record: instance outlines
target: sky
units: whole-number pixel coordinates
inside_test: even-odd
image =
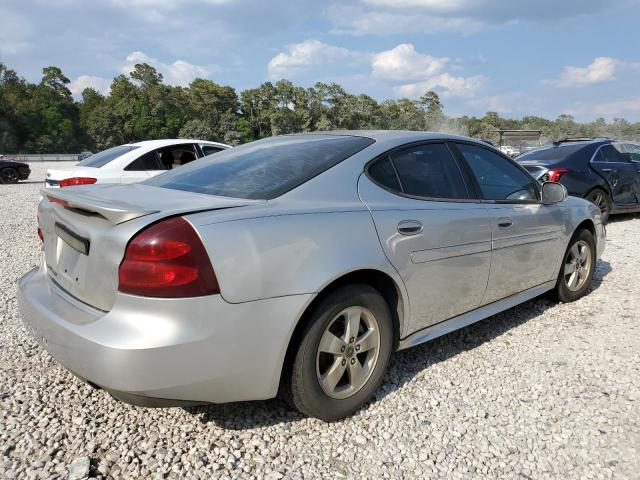
[[[107,93],[113,76],[130,71],[136,63],[148,62],[162,73],[167,84],[186,85],[198,76],[241,89],[284,78],[304,87],[319,81],[340,83],[350,93],[366,93],[379,100],[391,98],[419,98],[427,89],[438,92],[449,116],[481,115],[490,110],[515,119],[532,114],[552,118],[564,113],[583,121],[621,117],[638,122],[640,115],[640,0],[354,0],[350,1],[170,0],[0,0],[0,61],[34,83],[40,80],[43,66],[58,65],[71,80],[70,88],[76,97],[87,85]]]

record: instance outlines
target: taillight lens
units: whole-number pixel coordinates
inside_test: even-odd
[[[126,249],[124,258],[119,267],[119,292],[151,297],[194,297],[220,293],[216,276],[205,248],[193,227],[183,217],[174,217],[155,224],[139,232],[129,243]]]
[[[543,175],[542,180],[544,181],[555,182],[559,182],[562,175],[570,171],[566,168],[555,168],[549,170]]]
[[[37,232],[38,236],[43,243],[44,241],[44,239],[42,230],[40,226],[39,225],[39,215],[37,215],[37,225],[38,223]]]
[[[64,187],[81,185],[94,184],[97,182],[97,178],[85,177],[73,177],[67,179],[61,180],[59,184],[60,188],[64,188]]]

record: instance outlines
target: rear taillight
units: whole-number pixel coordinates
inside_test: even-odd
[[[44,241],[44,239],[42,230],[40,226],[39,225],[39,215],[37,215],[37,225],[38,223],[37,232],[38,236],[43,243]]]
[[[129,243],[126,249],[124,258],[119,267],[119,292],[151,297],[192,297],[210,295],[219,293],[219,286],[211,263],[203,244],[193,227],[181,217],[174,217],[152,225],[138,233]]]
[[[97,182],[97,178],[85,177],[73,177],[67,179],[61,180],[59,184],[60,188],[64,188],[64,187],[81,185],[94,184]]]
[[[557,182],[561,181],[560,180],[561,176],[569,171],[567,168],[555,168],[547,171],[541,178],[542,181]]]

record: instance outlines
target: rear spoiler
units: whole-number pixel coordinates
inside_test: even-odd
[[[41,189],[40,191],[43,197],[47,198],[50,202],[58,204],[66,208],[78,210],[102,216],[114,225],[128,221],[143,216],[157,213],[161,210],[155,209],[149,209],[129,204],[123,201],[116,202],[112,201],[107,202],[92,195],[86,191],[81,193],[76,190],[72,192],[67,192],[62,189]]]

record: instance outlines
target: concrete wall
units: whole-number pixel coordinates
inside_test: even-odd
[[[5,158],[7,159],[25,162],[40,162],[63,161],[78,161],[78,154],[4,154]]]

